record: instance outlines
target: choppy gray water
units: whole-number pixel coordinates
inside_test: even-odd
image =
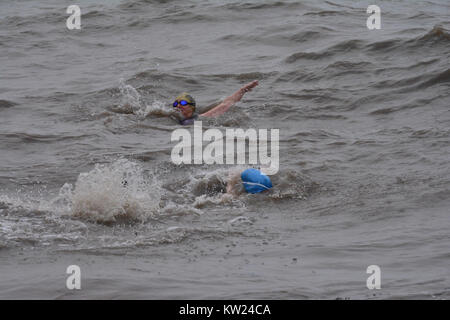
[[[23,298],[213,298],[332,299],[403,298],[447,299],[450,295],[449,263],[450,115],[450,26],[448,1],[230,1],[216,0],[182,1],[78,1],[82,14],[80,31],[66,29],[68,1],[0,1],[0,298],[12,299]],[[229,198],[221,192],[227,172],[241,167],[204,165],[176,166],[170,161],[172,130],[179,127],[167,117],[170,101],[182,91],[190,92],[201,106],[225,97],[255,78],[261,83],[226,114],[207,126],[223,128],[280,128],[280,170],[271,193]],[[73,264],[81,266],[81,291],[66,290],[66,267]],[[381,290],[366,289],[366,267],[375,264],[381,267]],[[381,6],[382,30],[367,30],[367,5]],[[125,190],[121,183],[124,175],[130,184]]]

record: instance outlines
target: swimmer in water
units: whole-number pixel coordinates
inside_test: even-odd
[[[242,99],[245,93],[250,91],[259,84],[257,80],[255,80],[242,87],[232,95],[228,97],[210,110],[199,115],[195,112],[196,106],[195,100],[192,96],[185,92],[178,96],[173,103],[173,108],[175,108],[175,112],[174,116],[178,120],[180,124],[185,125],[193,124],[195,120],[197,120],[199,116],[210,117],[220,116],[226,112],[229,108]],[[257,169],[252,168],[244,170],[242,173],[235,172],[230,174],[229,177],[226,188],[227,193],[236,196],[244,192],[255,194],[268,190],[272,187],[272,183],[269,177]]]
[[[235,197],[237,197],[244,193],[249,193],[254,194],[263,192],[268,190],[273,187],[271,179],[266,175],[259,170],[253,168],[249,168],[240,173],[239,171],[233,171],[229,172],[228,179],[226,183],[226,193]],[[128,186],[128,182],[125,178],[122,181],[122,186],[127,189]]]
[[[193,123],[199,116],[210,117],[215,117],[223,114],[232,106],[241,100],[245,93],[250,91],[259,84],[257,80],[255,80],[243,86],[232,95],[228,97],[218,104],[213,107],[209,110],[199,115],[195,112],[196,108],[196,104],[195,100],[192,96],[185,92],[178,96],[173,103],[173,107],[175,111],[173,115],[180,124],[185,125],[193,124]],[[272,183],[269,177],[259,170],[251,168],[244,171],[240,174],[236,172],[230,174],[226,189],[227,193],[236,196],[244,192],[251,193],[257,193],[265,191],[272,188]],[[125,179],[122,183],[123,187],[127,187],[128,183]]]
[[[231,172],[229,175],[226,187],[226,192],[234,196],[237,196],[245,192],[254,194],[266,191],[273,187],[272,183],[269,177],[257,169],[251,168],[245,170],[241,173],[237,172]]]
[[[241,100],[245,93],[250,91],[259,84],[257,80],[255,80],[247,84],[242,87],[232,95],[223,100],[222,102],[215,106],[211,109],[201,114],[196,114],[196,104],[195,100],[192,96],[185,92],[178,96],[173,103],[174,113],[173,115],[176,119],[181,125],[186,125],[193,124],[194,121],[198,119],[199,116],[208,117],[214,117],[219,116],[223,114],[232,106],[236,103]]]

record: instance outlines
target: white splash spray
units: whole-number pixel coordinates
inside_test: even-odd
[[[80,174],[74,186],[66,184],[61,188],[59,197],[55,201],[68,203],[70,207],[70,212],[73,216],[97,222],[133,221],[135,220],[144,221],[155,214],[159,208],[160,194],[160,189],[158,185],[151,176],[146,176],[140,165],[125,159],[120,159],[109,165],[98,164],[89,172]]]

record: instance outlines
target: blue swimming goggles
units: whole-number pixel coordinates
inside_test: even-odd
[[[173,103],[173,107],[177,107],[179,105],[184,106],[188,105],[192,105],[194,106],[196,105],[185,100],[180,100],[182,101],[176,101]]]

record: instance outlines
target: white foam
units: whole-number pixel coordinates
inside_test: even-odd
[[[142,109],[142,105],[141,96],[137,90],[132,86],[128,84],[125,83],[124,79],[121,78],[119,81],[119,89],[121,93],[122,97],[121,106],[123,108],[131,108],[132,113],[135,113]]]
[[[144,103],[140,94],[134,87],[130,85],[125,83],[124,79],[119,79],[119,88],[121,95],[121,102],[118,110],[128,113],[132,113],[142,118],[144,118],[153,115],[166,116],[170,116],[173,112],[172,108],[167,107],[166,103],[162,101],[155,100],[149,105]]]
[[[134,113],[142,117],[147,117],[153,115],[164,116],[168,116],[172,115],[174,111],[172,109],[168,108],[166,104],[165,103],[161,101],[156,100],[150,105],[146,105]]]
[[[70,212],[74,216],[98,222],[113,222],[117,220],[139,220],[144,221],[155,214],[159,208],[160,194],[160,189],[153,178],[145,176],[142,168],[137,164],[125,159],[120,159],[111,164],[98,164],[89,172],[80,174],[73,188],[67,184],[61,187],[59,201],[67,201],[70,205]]]

